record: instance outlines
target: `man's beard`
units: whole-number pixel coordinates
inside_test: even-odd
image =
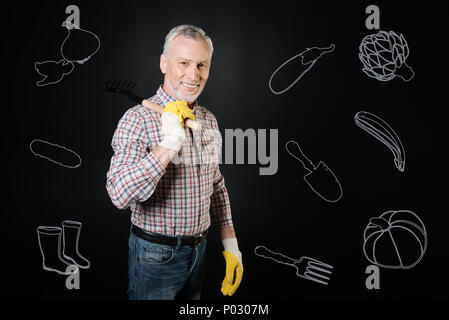
[[[202,89],[197,92],[196,94],[186,97],[181,94],[179,88],[181,85],[180,83],[178,87],[175,87],[171,82],[171,81],[168,81],[169,84],[173,92],[175,98],[179,101],[179,100],[183,100],[187,102],[187,103],[191,103],[195,101],[201,93],[202,91]]]

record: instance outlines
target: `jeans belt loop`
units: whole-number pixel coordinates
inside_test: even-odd
[[[179,235],[177,238],[177,244],[175,250],[176,251],[181,247],[182,243],[182,239]]]

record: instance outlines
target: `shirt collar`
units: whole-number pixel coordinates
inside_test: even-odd
[[[156,94],[161,101],[162,101],[163,105],[166,105],[167,103],[177,101],[177,99],[168,94],[163,88],[163,85],[160,85],[159,89],[158,89]],[[197,101],[196,99],[193,103],[189,103],[188,106],[190,108],[194,110],[197,105]]]

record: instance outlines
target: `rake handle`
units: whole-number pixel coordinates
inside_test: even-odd
[[[145,99],[143,99],[141,103],[142,106],[157,113],[162,114],[164,110],[164,106],[163,108],[162,106]],[[200,130],[202,125],[198,122],[190,119],[186,119],[185,121],[185,125],[193,130]]]
[[[297,261],[289,257],[279,253],[272,251],[267,248],[263,246],[259,246],[255,248],[255,252],[258,256],[275,261],[276,262],[282,264],[294,266],[294,265]]]

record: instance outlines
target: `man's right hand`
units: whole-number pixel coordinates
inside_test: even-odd
[[[165,107],[161,119],[162,125],[161,130],[163,137],[163,139],[159,145],[162,147],[178,152],[180,149],[186,137],[184,129],[184,119],[190,119],[195,120],[195,117],[193,113],[193,110],[187,107],[187,101],[176,101],[168,103]]]

